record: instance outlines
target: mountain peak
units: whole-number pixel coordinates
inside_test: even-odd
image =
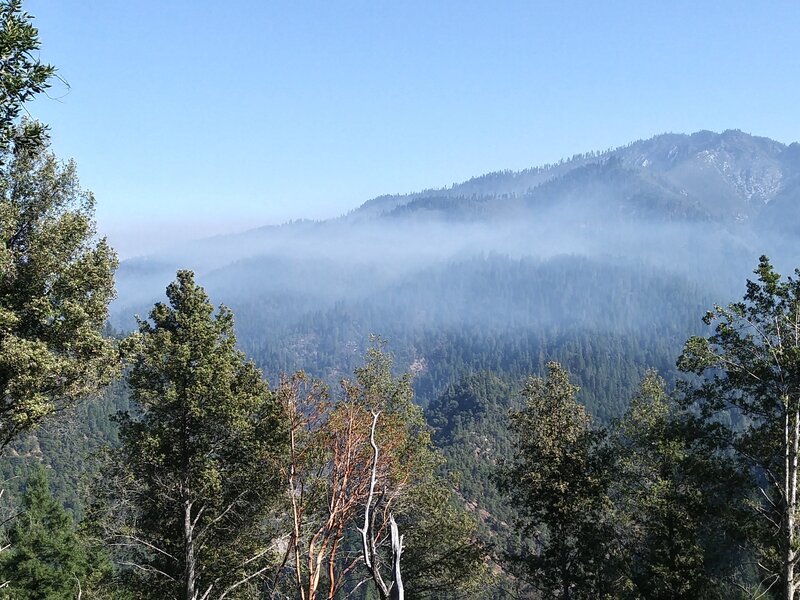
[[[800,174],[800,144],[788,146],[769,138],[756,136],[738,129],[727,129],[720,133],[703,129],[692,134],[664,133],[607,151],[578,154],[569,159],[520,171],[498,171],[478,176],[446,188],[403,195],[382,196],[366,202],[351,214],[371,218],[401,211],[410,215],[416,204],[430,209],[439,200],[446,213],[458,208],[458,198],[474,203],[475,199],[517,199],[527,196],[539,187],[559,179],[575,177],[581,168],[613,159],[624,168],[647,180],[657,179],[663,185],[680,196],[693,198],[708,214],[737,221],[754,217],[760,209],[782,193],[785,182]]]

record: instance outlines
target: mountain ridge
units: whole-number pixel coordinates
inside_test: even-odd
[[[191,268],[223,302],[236,304],[256,298],[316,298],[323,307],[347,297],[366,296],[434,265],[463,260],[481,253],[545,258],[560,255],[636,257],[658,268],[667,268],[699,281],[712,274],[726,281],[740,280],[758,254],[778,254],[780,264],[797,264],[800,235],[800,143],[787,144],[735,130],[721,132],[701,131],[690,134],[662,134],[602,152],[589,152],[549,165],[524,170],[489,173],[446,188],[401,195],[375,197],[341,217],[319,221],[303,220],[195,241],[162,253],[123,261],[118,272],[119,299],[114,308],[115,315],[138,313],[160,296],[178,268]]]
[[[788,192],[796,199],[798,185],[794,182],[800,175],[800,144],[787,145],[765,137],[752,136],[739,130],[727,130],[721,133],[701,131],[690,134],[662,134],[602,152],[589,152],[558,163],[519,171],[495,171],[449,187],[403,195],[381,196],[364,203],[351,214],[364,214],[377,217],[404,212],[408,214],[415,207],[429,209],[435,204],[454,208],[458,199],[465,203],[492,200],[514,200],[534,196],[540,197],[547,186],[551,193],[555,181],[571,181],[581,176],[581,171],[607,163],[614,163],[639,177],[643,185],[660,186],[665,194],[672,195],[674,204],[686,204],[679,196],[689,198],[689,204],[702,209],[696,216],[731,222],[755,219],[771,201]],[[774,224],[781,219],[769,219]]]
[[[391,210],[420,198],[447,197],[496,196],[500,195],[517,196],[529,193],[538,187],[584,165],[600,163],[616,156],[626,168],[652,169],[656,167],[673,169],[688,159],[701,159],[728,177],[737,177],[741,192],[749,198],[761,195],[771,200],[777,190],[774,185],[761,187],[757,185],[758,174],[744,173],[747,169],[731,169],[731,158],[748,154],[751,158],[758,157],[763,177],[773,174],[767,167],[776,165],[762,164],[771,160],[776,161],[791,148],[787,156],[793,156],[790,164],[793,174],[800,170],[800,143],[787,145],[765,137],[754,136],[732,128],[719,133],[703,130],[690,134],[665,133],[600,152],[592,151],[553,163],[517,171],[507,170],[490,172],[448,187],[425,190],[409,194],[385,195],[368,200],[349,214],[362,212],[374,214],[386,209]],[[760,150],[761,157],[755,150]]]

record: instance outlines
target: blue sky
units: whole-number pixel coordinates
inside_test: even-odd
[[[168,242],[299,218],[322,218],[341,214],[376,195],[443,186],[497,169],[522,169],[586,151],[605,149],[659,133],[734,128],[788,142],[800,140],[800,64],[796,44],[800,27],[800,2],[433,2],[307,2],[146,0],[30,0],[25,5],[40,29],[43,59],[56,65],[70,88],[58,85],[30,107],[31,114],[52,126],[53,146],[60,157],[76,159],[83,184],[98,196],[98,223],[124,256],[151,251]]]

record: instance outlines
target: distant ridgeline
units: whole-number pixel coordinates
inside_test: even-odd
[[[548,360],[562,361],[582,388],[578,398],[603,422],[620,415],[647,368],[654,367],[672,381],[676,356],[688,335],[705,332],[700,318],[713,303],[736,299],[759,254],[768,253],[783,272],[800,264],[800,144],[786,145],[738,131],[702,132],[689,135],[666,134],[601,153],[593,152],[541,168],[487,174],[444,189],[375,198],[342,217],[320,222],[302,221],[198,241],[169,251],[122,262],[117,275],[119,295],[113,309],[113,326],[130,330],[134,313],[145,315],[180,267],[193,269],[213,301],[234,309],[240,346],[275,383],[279,373],[302,369],[333,384],[360,363],[372,333],[386,338],[400,368],[413,371],[418,402],[427,407],[436,438],[463,473],[465,495],[481,496],[481,465],[466,464],[466,455],[475,456],[477,438],[496,439],[495,426],[511,406],[523,376],[543,373]],[[9,476],[22,472],[25,457],[38,457],[56,468],[60,495],[77,508],[77,482],[86,462],[83,454],[116,435],[107,415],[126,405],[123,391],[115,390],[101,404],[82,409],[58,426],[72,428],[81,435],[63,436],[53,424],[19,444],[2,469]]]

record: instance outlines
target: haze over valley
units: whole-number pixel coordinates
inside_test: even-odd
[[[324,377],[346,370],[367,346],[370,334],[383,335],[403,358],[402,365],[436,363],[430,340],[438,335],[562,335],[588,331],[655,340],[664,346],[635,369],[658,366],[671,372],[671,361],[688,333],[700,331],[700,317],[712,303],[734,298],[761,254],[768,253],[779,267],[800,264],[800,143],[788,145],[734,130],[719,133],[663,134],[609,151],[579,154],[558,163],[524,170],[489,173],[446,188],[374,198],[339,218],[322,221],[300,221],[199,240],[155,254],[123,261],[117,276],[119,295],[111,311],[116,328],[130,328],[134,312],[143,316],[179,268],[192,268],[213,299],[235,309],[240,341],[268,372],[304,368]],[[485,360],[479,351],[466,360],[480,366]],[[331,348],[331,355],[321,360],[318,345]],[[445,382],[440,382],[427,391],[434,395]]]

